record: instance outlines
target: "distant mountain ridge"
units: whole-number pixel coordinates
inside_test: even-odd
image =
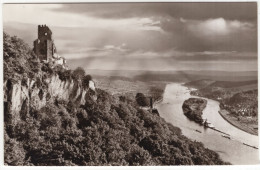
[[[242,86],[253,85],[258,83],[258,80],[242,81],[216,81],[208,79],[199,79],[201,80],[197,80],[185,83],[185,86],[187,86],[202,89],[208,86],[208,87],[212,87],[229,88],[233,88]]]
[[[258,80],[253,80],[249,81],[239,81],[235,82],[225,81],[217,81],[211,84],[210,85],[210,86],[215,87],[229,88],[233,88],[236,87],[250,85],[259,83],[258,82]]]
[[[188,87],[197,88],[203,88],[214,83],[215,82],[217,81],[206,79],[199,79],[201,80],[197,80],[185,83],[184,85]]]
[[[246,81],[257,80],[257,71],[240,71],[236,72],[218,71],[194,71],[190,70],[178,71],[155,71],[133,70],[102,70],[88,69],[84,69],[94,77],[97,76],[102,76],[113,77],[113,76],[129,78],[133,80],[148,81],[159,81],[180,82],[187,82],[200,80],[205,79],[217,81]],[[84,67],[83,63],[82,63],[83,69]],[[68,65],[70,65],[69,62]]]

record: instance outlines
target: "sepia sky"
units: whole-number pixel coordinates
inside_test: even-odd
[[[37,25],[47,24],[53,32],[53,36],[59,54],[63,55],[67,60],[73,59],[74,66],[78,65],[83,66],[87,69],[122,70],[212,70],[237,71],[248,71],[257,70],[257,3],[102,3],[86,4],[3,4],[3,20],[4,31],[12,35],[16,35],[22,38],[31,46],[37,37]]]

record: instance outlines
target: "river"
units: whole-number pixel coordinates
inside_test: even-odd
[[[220,108],[218,102],[210,99],[205,98],[208,102],[206,107],[203,112],[203,118],[205,118],[215,126],[215,128],[220,130],[230,135],[231,139],[224,138],[221,133],[218,132],[211,129],[205,128],[188,119],[183,113],[182,109],[182,105],[185,100],[193,96],[189,95],[190,90],[188,88],[177,83],[173,83],[167,85],[164,92],[163,101],[159,103],[156,107],[163,118],[168,122],[175,126],[181,128],[183,135],[184,135],[193,140],[202,142],[204,146],[218,153],[223,160],[237,165],[259,164],[259,150],[243,145],[245,143],[258,147],[258,136],[252,135],[241,130],[228,123],[226,120],[224,120],[218,112]],[[203,133],[196,132],[195,130],[201,131]]]

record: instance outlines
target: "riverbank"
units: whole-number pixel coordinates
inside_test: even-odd
[[[258,134],[258,130],[254,129],[254,128],[251,124],[245,123],[241,123],[243,122],[236,120],[238,119],[230,115],[230,113],[226,110],[219,110],[219,113],[223,118],[224,119],[232,125],[243,131],[257,136]]]

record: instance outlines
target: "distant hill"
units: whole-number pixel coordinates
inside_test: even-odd
[[[135,80],[142,81],[158,81],[181,82],[187,82],[204,79],[208,79],[218,81],[244,81],[257,80],[257,71],[229,71],[207,70],[203,70],[199,71],[193,70],[160,71],[144,70],[112,70],[92,69],[88,69],[86,63],[88,63],[87,59],[82,58],[84,59],[78,59],[68,60],[68,66],[73,69],[77,67],[75,66],[80,66],[86,69],[84,70],[93,76],[93,77],[98,76],[117,76],[131,78]]]
[[[247,91],[244,91],[236,94],[232,96],[232,97],[225,101],[226,103],[230,105],[234,105],[235,106],[236,104],[243,105],[249,105],[249,103],[253,102],[253,105],[257,106],[257,90],[251,90]]]
[[[201,80],[197,80],[185,83],[184,85],[188,87],[199,88],[203,88],[215,82],[214,80],[203,79]]]
[[[210,84],[211,87],[218,87],[227,88],[231,88],[243,86],[257,84],[258,81],[256,80],[252,80],[250,81],[238,81],[234,82],[228,81],[217,81],[213,83]]]
[[[98,80],[99,79],[104,79],[108,81],[122,80],[123,81],[135,82],[135,80],[131,78],[122,76],[108,76],[94,75],[94,78]]]
[[[215,72],[209,71],[182,71],[174,71],[170,72],[146,72],[146,73],[135,76],[134,79],[138,80],[151,81],[160,81],[181,82],[187,82],[199,80],[203,79],[207,79],[217,81],[244,81],[257,80],[257,72],[233,72],[213,71]]]
[[[192,87],[198,89],[196,92],[206,96],[211,95],[214,93],[226,93],[231,95],[237,92],[249,90],[256,89],[258,88],[257,84],[258,82],[257,80],[245,81],[217,81],[205,79],[201,79],[203,80],[198,80],[185,83],[184,85],[188,87]]]

